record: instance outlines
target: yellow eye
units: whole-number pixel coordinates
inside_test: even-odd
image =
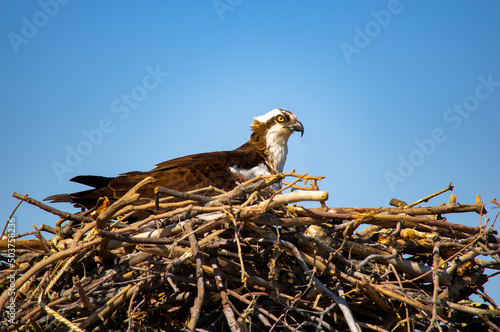
[[[285,122],[285,118],[282,116],[280,115],[276,117],[276,120],[280,123],[281,123]]]

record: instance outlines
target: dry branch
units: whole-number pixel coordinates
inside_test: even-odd
[[[476,330],[499,331],[500,309],[482,288],[491,277],[485,268],[500,269],[500,249],[494,229],[485,224],[473,227],[477,218],[469,225],[451,222],[456,213],[486,215],[486,210],[479,196],[474,204],[458,204],[454,195],[442,205],[418,206],[452,189],[452,185],[408,205],[400,200],[392,200],[396,207],[365,208],[327,207],[328,192],[319,190],[318,183],[322,178],[291,173],[255,178],[226,193],[210,188],[187,193],[176,192],[166,188],[156,188],[157,198],[149,202],[140,197],[138,189],[154,180],[146,179],[113,204],[76,214],[61,211],[26,196],[13,194],[19,199],[60,217],[55,228],[42,226],[32,233],[40,239],[28,239],[29,232],[16,238],[15,264],[7,264],[12,254],[8,240],[0,240],[0,254],[4,262],[0,277],[0,309],[15,302],[16,315],[10,325],[6,309],[0,330],[58,330],[63,329],[107,331],[182,331],[317,331],[433,331],[463,330],[465,325]],[[291,181],[283,181],[292,192],[273,191],[267,186],[287,178]],[[486,303],[476,305],[469,297],[477,293]],[[316,202],[318,208],[295,206],[303,202]],[[52,239],[46,241],[42,233],[48,229]],[[14,279],[15,293],[9,288]],[[64,220],[70,220],[66,226],[60,227]]]

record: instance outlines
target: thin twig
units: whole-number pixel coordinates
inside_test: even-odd
[[[79,222],[92,222],[95,220],[90,217],[61,211],[57,209],[51,207],[32,198],[25,195],[21,195],[14,192],[12,196],[40,208],[43,210],[56,215],[62,218]]]
[[[8,226],[11,221],[13,216],[21,204],[22,204],[23,200],[21,200],[16,206],[8,218],[0,236],[0,239],[2,239]],[[29,193],[28,193],[23,197],[28,197]]]
[[[431,198],[435,197],[443,193],[454,189],[454,184],[453,186],[451,180],[449,184],[446,188],[445,188],[437,192],[420,199],[415,202],[405,206],[404,208],[410,208],[424,202],[428,202]]]

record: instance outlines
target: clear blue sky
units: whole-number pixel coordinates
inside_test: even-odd
[[[489,201],[500,196],[499,156],[500,82],[500,1],[355,1],[265,1],[231,0],[209,1],[40,1],[0,1],[0,26],[1,194],[0,214],[5,221],[18,201],[10,196],[16,191],[40,200],[49,195],[84,189],[68,180],[79,174],[115,175],[129,170],[148,170],[161,161],[192,153],[234,149],[249,139],[251,119],[277,107],[295,112],[305,127],[304,138],[294,134],[289,141],[289,156],[285,169],[326,176],[320,187],[330,192],[329,206],[387,206],[392,196],[410,202],[437,191],[453,181],[459,203],[474,203],[476,194],[481,194],[492,220],[497,212]],[[16,214],[19,232],[33,230],[31,225],[54,224],[57,218],[24,203]],[[481,222],[475,214],[451,216],[450,221],[476,226]],[[434,204],[447,202],[449,193],[430,201]],[[69,204],[56,207],[71,211]],[[500,291],[491,290],[499,301]]]

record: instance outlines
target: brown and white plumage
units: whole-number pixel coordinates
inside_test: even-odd
[[[212,186],[225,190],[232,190],[239,182],[260,175],[276,174],[282,172],[285,164],[288,150],[287,143],[290,136],[294,131],[300,131],[303,135],[304,129],[302,124],[293,113],[280,109],[275,109],[262,116],[256,117],[251,125],[252,134],[249,141],[234,150],[205,153],[190,155],[170,160],[157,164],[156,168],[145,172],[135,171],[122,174],[114,178],[95,176],[78,176],[71,179],[71,181],[91,186],[95,189],[69,194],[55,195],[45,198],[53,202],[70,202],[88,208],[94,206],[99,197],[107,196],[111,201],[121,197],[136,184],[146,177],[151,176],[156,180],[139,193],[145,198],[152,198],[154,188],[160,186],[183,192]]]

